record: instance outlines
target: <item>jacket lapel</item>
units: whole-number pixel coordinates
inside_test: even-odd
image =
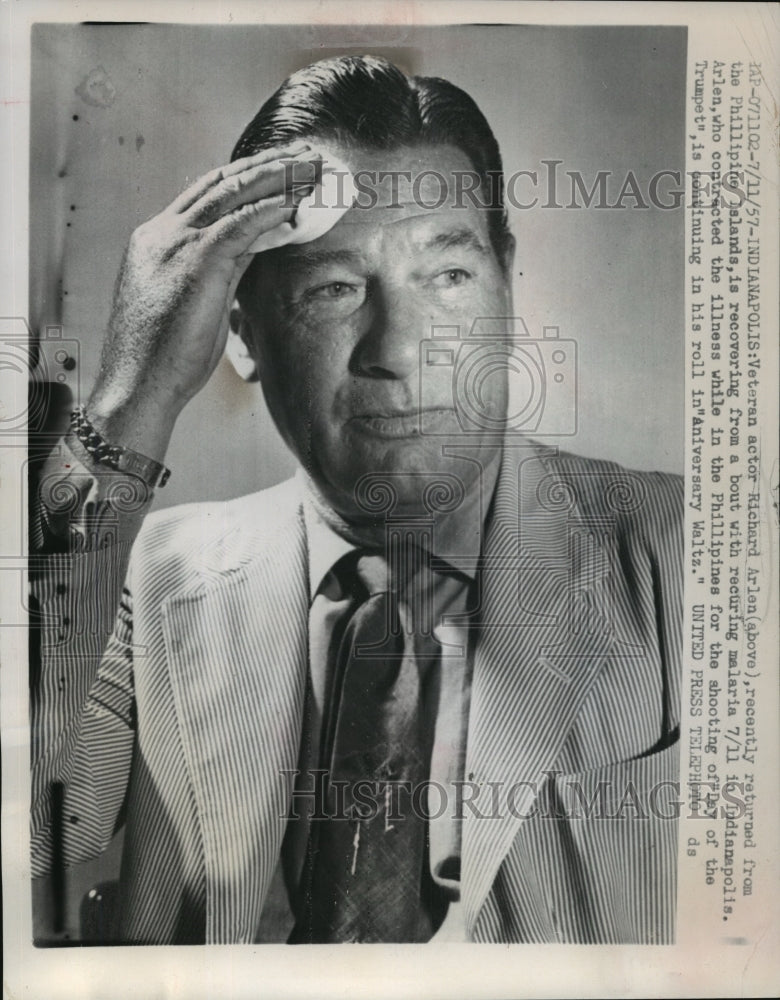
[[[217,566],[206,566],[202,579],[209,581],[194,592],[172,597],[163,606],[164,629],[184,749],[196,797],[204,844],[206,877],[206,942],[252,942],[280,852],[290,801],[290,784],[283,773],[296,769],[308,657],[308,595],[306,542],[300,504],[291,503],[285,520],[271,534],[251,523],[237,526],[228,541],[220,538]]]
[[[274,532],[253,534],[237,527],[228,543],[222,537],[218,560],[201,575],[207,584],[167,599],[162,608],[165,638],[184,749],[197,801],[205,851],[208,943],[252,942],[280,852],[290,806],[290,784],[283,776],[297,767],[308,659],[308,556],[300,501],[291,495],[278,509],[293,510]],[[506,449],[484,550],[480,618],[475,656],[465,776],[478,793],[464,809],[462,887],[467,934],[471,938],[495,876],[540,788],[545,770],[552,767],[582,704],[611,651],[614,639],[608,616],[610,573],[599,525],[584,522],[568,486],[543,453],[527,444]]]
[[[600,526],[583,522],[566,477],[555,473],[548,456],[525,443],[507,447],[485,542],[479,627],[475,656],[465,773],[477,808],[464,807],[462,887],[467,932],[472,939],[480,911],[499,868],[543,782],[545,769],[552,768],[581,706],[609,654],[613,642],[608,610],[610,578],[606,550],[599,540]]]

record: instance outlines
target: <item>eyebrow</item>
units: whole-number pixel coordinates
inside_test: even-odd
[[[302,269],[313,269],[319,267],[336,264],[345,265],[353,265],[361,262],[363,256],[358,250],[336,249],[318,249],[303,244],[293,246],[289,245],[285,247],[285,264],[291,268]]]
[[[422,243],[420,249],[448,250],[455,248],[466,248],[483,255],[487,253],[485,246],[473,231],[467,228],[458,228],[437,234]]]
[[[359,250],[339,249],[317,249],[302,243],[298,245],[287,245],[284,249],[286,266],[291,269],[309,270],[330,265],[355,265],[363,262],[363,255]],[[481,255],[488,254],[485,246],[475,233],[470,228],[460,227],[439,233],[420,242],[416,249],[420,251],[431,250],[444,251],[456,248],[467,248]]]

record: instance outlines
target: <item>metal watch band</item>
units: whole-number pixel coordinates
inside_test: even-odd
[[[172,474],[163,464],[125,447],[107,443],[88,419],[84,405],[80,405],[70,415],[70,431],[94,460],[115,470],[133,475],[141,479],[151,488],[163,488]]]

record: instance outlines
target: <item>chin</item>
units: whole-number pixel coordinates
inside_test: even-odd
[[[393,476],[416,475],[432,475],[438,472],[452,471],[458,462],[442,453],[445,442],[442,438],[416,437],[402,441],[384,442],[369,448],[354,442],[350,456],[351,461],[347,470],[347,478],[354,482],[368,474]]]
[[[361,520],[383,515],[424,515],[448,496],[456,497],[471,489],[479,476],[479,465],[475,462],[442,455],[443,442],[426,439],[418,444],[385,449],[381,455],[373,454],[370,460],[350,464],[349,468],[343,468],[330,478],[331,485],[342,499]]]

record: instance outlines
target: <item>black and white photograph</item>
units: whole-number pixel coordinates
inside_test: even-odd
[[[425,942],[434,938],[495,942],[670,943],[674,933],[676,825],[652,784],[677,777],[681,611],[680,361],[682,354],[682,211],[673,207],[683,172],[685,29],[471,27],[369,32],[108,25],[36,25],[33,34],[31,277],[37,329],[61,324],[78,342],[76,413],[43,469],[33,522],[52,561],[40,580],[42,627],[34,698],[33,854],[36,876],[62,865],[66,907],[80,909],[79,935],[94,943]],[[77,885],[76,867],[107,851],[121,829],[119,878]],[[162,506],[179,479],[188,503]],[[215,376],[193,416],[183,410]]]
[[[686,22],[493,23],[481,18],[355,22],[355,7],[281,24],[220,16],[150,22],[141,3],[134,18],[35,19],[29,26],[29,109],[26,274],[27,310],[3,308],[3,350],[30,369],[18,519],[24,525],[26,673],[27,762],[25,890],[31,923],[21,934],[43,960],[121,956],[124,946],[243,946],[260,963],[335,954],[341,970],[376,950],[289,949],[288,945],[426,945],[408,955],[436,954],[436,945],[467,946],[631,946],[639,964],[678,946],[695,884],[722,908],[722,941],[736,948],[753,940],[727,921],[775,862],[755,829],[754,765],[768,763],[776,733],[755,727],[761,670],[758,598],[750,596],[764,552],[749,448],[772,360],[749,275],[771,208],[739,141],[759,72],[739,62],[694,62]],[[704,406],[726,429],[705,430]]]

